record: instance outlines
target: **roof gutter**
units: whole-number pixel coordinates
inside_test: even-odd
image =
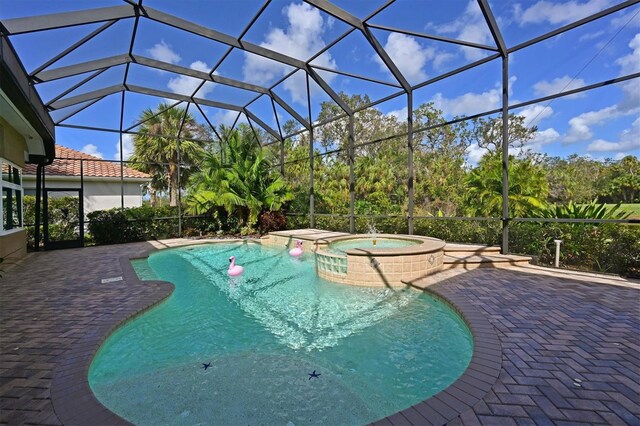
[[[47,174],[45,178],[49,181],[73,181],[80,180],[80,176],[56,175],[51,175]],[[110,177],[88,176],[84,176],[83,179],[85,181],[114,182],[120,182],[120,177]],[[123,177],[123,182],[130,182],[143,183],[152,181],[151,177],[147,178],[139,177]],[[35,180],[37,175],[29,174],[23,174],[23,180]]]
[[[29,155],[28,163],[50,165],[55,156],[55,126],[40,97],[29,81],[28,75],[8,38],[5,28],[0,24],[0,88],[15,106],[43,140],[45,155]]]

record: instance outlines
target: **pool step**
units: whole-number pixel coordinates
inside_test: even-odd
[[[446,252],[443,261],[443,270],[455,268],[473,269],[483,267],[497,267],[520,266],[528,265],[532,257],[513,255],[502,255],[498,253],[489,255],[487,254],[481,254],[454,252]]]
[[[530,257],[513,255],[504,255],[500,254],[500,246],[447,243],[444,249],[443,270],[456,268],[473,269],[481,267],[499,267],[528,265],[531,259]]]
[[[491,246],[485,245],[461,244],[451,243],[447,243],[444,248],[445,254],[457,255],[458,253],[463,254],[486,255],[492,255],[499,254],[501,249],[500,246],[495,245]]]

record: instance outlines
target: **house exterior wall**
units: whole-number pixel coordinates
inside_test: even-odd
[[[121,187],[120,182],[105,182],[91,181],[85,183],[84,204],[85,214],[92,211],[108,209],[121,206],[121,196],[120,198]],[[124,207],[138,207],[142,206],[142,192],[140,186],[141,182],[124,182],[123,192],[124,194]]]
[[[7,121],[0,117],[0,125],[3,129],[3,136],[0,136],[0,156],[10,161],[19,167],[24,169],[25,163],[25,152],[29,149],[23,136],[16,131]]]
[[[119,179],[107,180],[96,180],[85,178],[84,183],[84,198],[83,203],[85,216],[92,211],[103,210],[121,207],[121,185]],[[142,206],[142,196],[141,185],[144,181],[128,181],[124,180],[124,207],[138,207]],[[80,178],[70,178],[62,179],[49,177],[45,177],[46,188],[80,188]],[[36,185],[35,176],[24,176],[25,195],[35,195],[35,189]],[[60,197],[73,195],[73,193],[58,192],[49,194],[53,197]]]
[[[15,130],[7,121],[0,117],[0,156],[21,168],[25,166],[24,153],[28,148],[24,137]],[[27,244],[27,234],[25,229],[13,230],[9,233],[5,234],[0,234],[0,257],[12,259],[17,259],[25,256],[27,252],[26,250]]]

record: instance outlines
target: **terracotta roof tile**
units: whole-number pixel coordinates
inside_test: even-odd
[[[100,158],[69,148],[59,145],[55,145],[56,156],[51,165],[45,166],[46,175],[51,176],[80,176],[80,161],[77,159],[90,160],[101,160]],[[83,173],[85,177],[120,177],[120,164],[106,161],[83,161]],[[151,178],[148,174],[133,169],[125,166],[123,169],[123,176],[126,178]],[[36,175],[36,164],[29,164],[25,166],[23,173],[26,175]]]

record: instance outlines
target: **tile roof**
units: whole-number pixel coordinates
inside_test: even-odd
[[[55,145],[56,157],[51,165],[45,166],[45,172],[47,176],[80,176],[80,162],[76,159],[91,160],[101,160],[100,158],[69,148],[59,145]],[[120,164],[106,161],[83,161],[83,171],[84,177],[101,177],[120,178]],[[124,178],[137,178],[150,179],[150,175],[125,166],[123,170],[123,174]],[[36,164],[27,164],[23,171],[24,175],[36,175]]]

